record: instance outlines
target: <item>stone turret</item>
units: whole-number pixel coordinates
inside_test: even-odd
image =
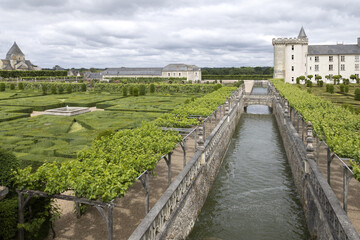
[[[306,59],[305,58],[307,51],[308,39],[302,26],[297,38],[275,38],[271,41],[274,47],[274,78],[284,78],[286,82],[291,82],[296,74],[303,75],[306,70],[303,63]]]

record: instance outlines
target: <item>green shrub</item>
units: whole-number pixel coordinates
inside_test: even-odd
[[[51,87],[51,94],[56,94],[57,92],[56,87],[57,86],[53,85]]]
[[[69,85],[67,85],[66,90],[67,93],[72,93],[72,87],[69,83]]]
[[[349,104],[344,103],[344,104],[341,105],[341,107],[342,107],[349,110],[351,113],[355,113],[355,110],[353,106]]]
[[[0,230],[1,228],[0,235],[0,239],[6,240],[15,239],[17,231],[17,226],[18,218],[17,220],[18,213],[17,215],[18,209],[18,201],[16,196],[12,196],[14,197],[3,199],[0,203]]]
[[[221,88],[222,86],[222,84],[216,84],[214,87],[214,89],[215,91]]]
[[[10,90],[14,90],[15,89],[15,85],[16,84],[12,83],[10,85]]]
[[[359,100],[360,102],[360,88],[357,88],[355,91],[355,100]]]
[[[12,174],[11,176],[12,169],[14,170],[18,168],[19,164],[19,163],[15,155],[7,150],[0,148],[0,167],[1,165],[0,172],[0,185],[5,186],[10,186],[12,182],[11,179]]]
[[[139,95],[142,96],[146,94],[146,86],[142,84],[139,86]]]
[[[321,80],[319,81],[318,82],[319,86],[322,87],[323,87],[324,82]]]
[[[334,94],[334,85],[330,84],[326,84],[326,92],[328,92],[332,94],[333,92]]]
[[[24,86],[22,82],[18,83],[18,88],[19,90],[23,90],[24,88]]]
[[[139,96],[139,88],[138,87],[134,87],[133,90],[133,96]]]
[[[47,85],[46,84],[42,84],[41,88],[42,90],[43,95],[46,95],[47,91]]]
[[[150,93],[154,93],[155,91],[155,86],[152,82],[152,84],[150,84]]]
[[[131,95],[133,95],[133,91],[134,87],[131,85],[130,84],[129,91],[129,95],[133,96]]]
[[[5,91],[5,83],[0,83],[0,89],[1,93],[3,91]]]
[[[340,92],[343,93],[344,91],[345,84],[344,86],[344,84],[340,84],[339,86],[340,88]]]
[[[349,91],[349,85],[345,85],[344,88],[345,93],[348,93]]]
[[[86,92],[87,88],[86,84],[83,83],[81,86],[81,92]]]
[[[307,80],[306,82],[306,86],[311,88],[312,86],[312,81],[311,80]],[[310,74],[309,76],[311,76]]]
[[[125,97],[127,97],[128,90],[126,86],[125,85],[122,89],[122,95]]]
[[[64,89],[62,85],[61,84],[58,88],[58,90],[59,94],[63,94],[64,93]]]

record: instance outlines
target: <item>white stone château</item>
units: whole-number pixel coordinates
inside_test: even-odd
[[[194,65],[178,64],[170,64],[162,68],[128,68],[124,67],[118,68],[109,68],[101,73],[102,78],[103,82],[110,78],[116,77],[139,78],[143,77],[146,78],[152,77],[175,78],[185,78],[192,81],[201,80],[201,68]]]
[[[336,75],[340,75],[344,78],[350,78],[351,75],[355,75],[359,79],[360,70],[359,66],[360,62],[360,38],[357,39],[357,44],[317,45],[308,45],[308,39],[302,26],[298,38],[281,38],[273,39],[272,43],[274,47],[274,78],[284,78],[285,82],[292,83],[296,83],[296,78],[302,75],[305,76],[314,75],[313,82],[316,76],[321,76],[324,81],[326,75],[332,76]]]
[[[0,60],[0,70],[40,70],[42,69],[32,64],[29,60],[25,60],[25,56],[16,43],[15,41],[14,43],[6,55],[5,59]]]

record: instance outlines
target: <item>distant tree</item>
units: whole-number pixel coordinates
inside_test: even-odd
[[[334,85],[339,84],[341,76],[342,75],[335,75],[332,77],[334,80]]]

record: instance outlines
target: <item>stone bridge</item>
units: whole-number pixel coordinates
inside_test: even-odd
[[[273,95],[244,95],[244,108],[246,109],[248,106],[253,105],[266,105],[271,108],[273,107]]]

